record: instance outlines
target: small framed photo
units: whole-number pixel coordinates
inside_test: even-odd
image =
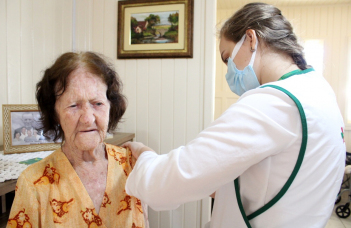
[[[20,105],[2,105],[3,117],[3,134],[4,150],[4,154],[17,153],[39,151],[47,151],[54,150],[58,149],[61,145],[61,141],[54,142],[52,137],[44,136],[42,129],[41,115],[37,105],[32,104],[26,105],[18,104]]]
[[[193,58],[193,14],[194,0],[134,0],[132,1],[118,1],[118,31],[117,56],[119,59],[134,58]]]

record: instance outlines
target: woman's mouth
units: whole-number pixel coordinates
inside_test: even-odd
[[[85,133],[94,132],[98,130],[96,129],[93,129],[89,130],[83,130],[79,132]]]

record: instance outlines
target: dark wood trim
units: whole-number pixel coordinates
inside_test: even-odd
[[[9,192],[14,191],[16,186],[17,180],[17,179],[13,180],[10,180],[0,183],[0,195],[3,195]]]
[[[115,133],[113,137],[113,138],[106,139],[105,142],[110,144],[120,146],[124,143],[128,141],[133,141],[135,134],[133,133]]]

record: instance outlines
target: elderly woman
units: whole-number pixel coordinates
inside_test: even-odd
[[[28,167],[20,176],[17,183],[16,194],[7,227],[103,227],[138,228],[145,227],[143,212],[141,202],[137,198],[127,195],[124,190],[127,177],[132,169],[132,157],[130,151],[123,148],[103,143],[107,131],[115,129],[126,108],[125,98],[121,93],[121,84],[115,71],[101,56],[90,52],[82,53],[66,53],[59,57],[53,65],[45,71],[43,78],[37,85],[36,97],[42,116],[44,134],[54,136],[54,140],[62,139],[62,146],[46,158]]]

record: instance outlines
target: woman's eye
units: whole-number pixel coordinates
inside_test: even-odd
[[[100,102],[97,102],[96,105],[98,106],[100,106],[104,103]]]
[[[75,104],[68,106],[72,108],[77,107],[77,105]]]

